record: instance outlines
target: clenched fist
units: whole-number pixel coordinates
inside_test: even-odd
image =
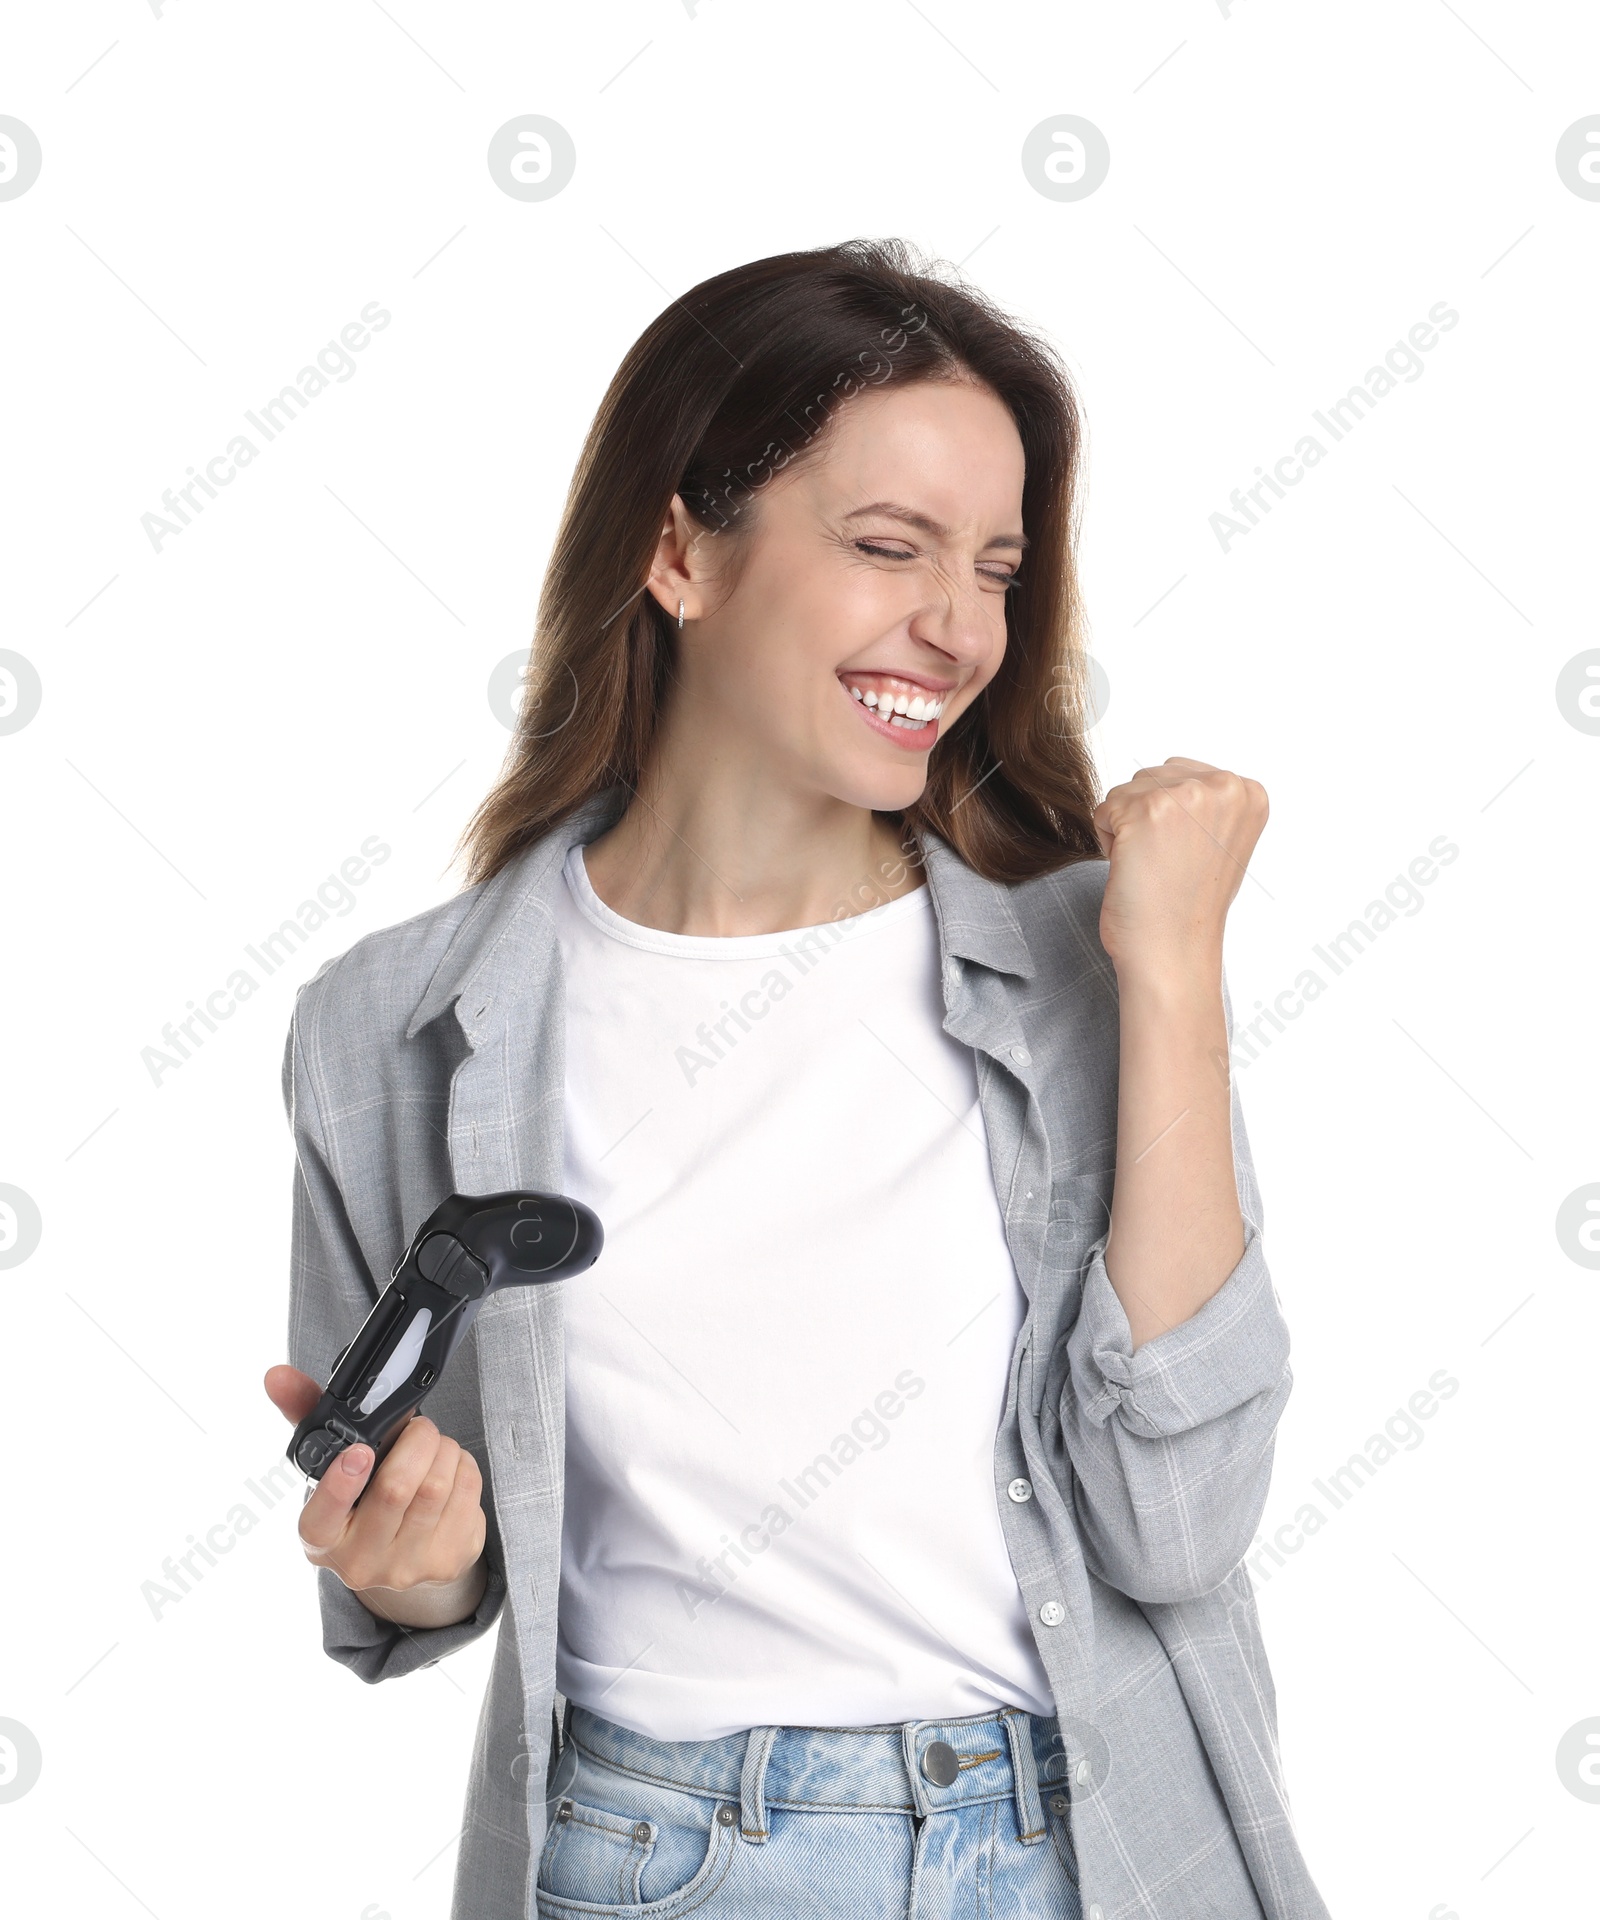
[[[1267,795],[1258,782],[1194,759],[1174,755],[1159,766],[1140,768],[1131,780],[1111,789],[1091,817],[1110,864],[1100,917],[1101,940],[1121,976],[1128,970],[1158,974],[1180,968],[1219,966],[1225,919],[1268,815]]]

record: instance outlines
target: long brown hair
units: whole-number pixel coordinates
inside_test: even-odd
[[[997,675],[931,750],[925,791],[900,817],[906,829],[934,828],[972,868],[992,879],[1014,882],[1101,853],[1089,815],[1097,800],[1096,776],[1085,739],[1086,677],[1076,559],[1083,429],[1071,381],[1051,347],[945,268],[937,272],[902,241],[857,241],[761,259],[711,278],[673,302],[645,330],[618,368],[585,440],[543,585],[521,711],[503,772],[463,832],[470,885],[487,879],[591,796],[620,782],[636,791],[675,665],[675,626],[645,586],[674,492],[711,533],[736,539],[750,527],[763,481],[814,448],[841,404],[884,380],[978,379],[1010,409],[1025,451],[1023,521],[1030,548],[1007,600],[1008,645]]]

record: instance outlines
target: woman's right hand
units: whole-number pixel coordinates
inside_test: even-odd
[[[421,1414],[413,1416],[373,1477],[373,1449],[362,1444],[345,1449],[329,1465],[302,1509],[298,1529],[306,1557],[315,1565],[328,1567],[376,1614],[407,1626],[449,1625],[475,1612],[487,1581],[483,1555],[486,1533],[482,1474],[473,1456]],[[314,1378],[286,1364],[269,1367],[263,1380],[267,1395],[293,1425],[316,1406],[322,1390]],[[371,1479],[371,1489],[357,1510],[355,1502]]]

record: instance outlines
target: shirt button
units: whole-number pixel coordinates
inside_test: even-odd
[[[1031,1484],[1027,1479],[1019,1477],[1011,1481],[1007,1488],[1008,1497],[1015,1503],[1024,1503],[1031,1499],[1033,1491]]]
[[[1052,1600],[1043,1604],[1039,1611],[1039,1619],[1046,1627],[1055,1627],[1062,1623],[1066,1616],[1065,1608],[1060,1602]]]
[[[1012,1059],[1019,1064],[1026,1065],[1030,1063],[1031,1057],[1030,1053],[1026,1046],[1015,1046],[1010,1049]]]
[[[1103,1911],[1102,1907],[1098,1904],[1091,1904],[1088,1915],[1088,1920],[1104,1920]]]

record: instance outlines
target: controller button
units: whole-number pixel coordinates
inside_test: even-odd
[[[443,1290],[463,1299],[479,1299],[488,1290],[488,1269],[470,1254],[462,1243],[451,1235],[442,1232],[429,1236],[418,1252],[417,1265],[420,1275]]]
[[[323,1428],[316,1428],[303,1437],[296,1449],[296,1463],[309,1477],[318,1478],[341,1449],[341,1445],[334,1435]]]
[[[449,1233],[438,1232],[428,1236],[417,1253],[417,1269],[424,1279],[435,1282],[464,1256],[465,1248]]]
[[[463,1258],[440,1283],[446,1290],[463,1299],[474,1300],[482,1298],[489,1290],[490,1278],[488,1267],[470,1254],[464,1254]]]

